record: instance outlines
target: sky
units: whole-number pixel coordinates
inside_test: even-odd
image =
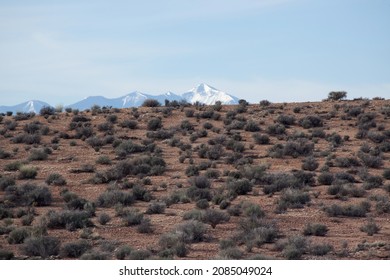
[[[160,94],[170,91],[180,94],[203,82],[254,104],[265,99],[272,102],[317,101],[325,99],[330,91],[341,90],[348,92],[348,98],[367,97],[390,97],[390,0],[187,0],[144,1],[122,0],[101,1],[73,0],[62,1],[48,0],[0,0],[0,105],[13,105],[33,99],[47,102],[53,106],[72,104],[87,96],[100,95],[110,98],[119,97],[136,90],[150,94]]]

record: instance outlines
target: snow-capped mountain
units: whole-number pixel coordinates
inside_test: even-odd
[[[203,83],[190,90],[182,95],[184,99],[191,103],[199,102],[208,105],[213,105],[217,101],[221,101],[222,104],[238,104],[238,98],[237,98],[217,89],[206,84]]]
[[[89,96],[80,101],[70,105],[65,106],[65,108],[69,108],[83,110],[88,109],[95,105],[102,107],[106,106],[110,106],[114,108],[124,108],[141,106],[146,99],[154,99],[158,101],[163,105],[165,104],[165,100],[174,101],[180,101],[184,100],[190,103],[199,102],[208,105],[213,105],[217,101],[221,101],[222,104],[237,104],[239,99],[235,97],[217,89],[206,84],[202,83],[196,87],[180,95],[174,93],[169,91],[160,95],[151,95],[137,91],[132,92],[124,96],[112,99],[101,96]],[[4,113],[8,111],[19,112],[33,112],[38,113],[43,106],[51,106],[44,102],[32,100],[15,106],[0,106],[0,113]]]
[[[49,106],[51,106],[47,103],[42,101],[35,100],[31,100],[14,106],[0,106],[0,113],[5,113],[9,111],[11,111],[15,113],[20,112],[30,112],[39,113],[42,107]]]

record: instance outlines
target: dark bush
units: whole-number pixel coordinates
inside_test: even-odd
[[[245,126],[245,131],[255,132],[260,131],[260,128],[258,124],[252,120],[249,120]]]
[[[173,136],[175,131],[171,130],[159,129],[161,130],[153,131],[148,131],[146,135],[148,138],[153,139],[160,140],[171,139]]]
[[[136,129],[138,126],[138,122],[134,120],[131,120],[127,119],[120,123],[120,126],[123,128]]]
[[[204,223],[209,224],[214,228],[219,224],[224,223],[229,221],[230,217],[228,214],[222,211],[213,209],[207,209],[204,213],[202,220]]]
[[[115,257],[119,260],[123,260],[127,258],[133,250],[132,248],[127,245],[122,245],[124,246],[119,247],[115,254]]]
[[[123,142],[116,147],[115,151],[117,155],[121,158],[125,158],[127,155],[135,153],[140,153],[145,151],[146,149],[146,147],[135,143],[131,140],[126,140],[128,141]]]
[[[179,239],[186,243],[192,243],[201,242],[205,240],[206,227],[204,223],[197,221],[188,221],[177,226],[175,231],[176,233],[179,237]]]
[[[79,228],[83,228],[93,226],[93,222],[90,220],[91,215],[88,211],[70,210],[64,210],[60,212],[53,211],[49,211],[47,215],[47,227],[53,229],[68,229],[69,231],[73,231]]]
[[[47,115],[55,115],[56,111],[54,107],[48,106],[43,106],[40,110],[39,114],[42,115],[46,116]]]
[[[26,184],[19,186],[8,187],[6,190],[6,199],[10,202],[14,203],[15,205],[22,206],[28,206],[32,205],[39,206],[47,206],[51,204],[52,198],[51,193],[47,187],[40,187],[30,183],[26,183]]]
[[[327,226],[323,224],[309,224],[311,223],[307,224],[303,232],[305,236],[306,235],[323,236],[324,236],[327,234],[328,230]]]
[[[96,251],[92,250],[93,251],[88,251],[81,256],[80,259],[81,260],[106,260],[110,259],[110,257],[109,253]]]
[[[19,179],[33,179],[37,176],[38,172],[36,168],[35,167],[27,166],[21,166],[19,170]]]
[[[278,211],[284,211],[288,209],[286,208],[303,208],[305,204],[309,202],[310,200],[310,195],[306,192],[304,192],[298,189],[293,189],[289,188],[284,190],[283,191],[279,200],[278,201]]]
[[[140,221],[142,222],[137,226],[137,231],[140,233],[145,233],[145,234],[154,232],[154,229],[151,222],[149,218],[144,218]]]
[[[384,168],[383,174],[383,178],[387,179],[385,180],[390,180],[390,168],[386,168],[385,170]],[[1,188],[1,183],[0,186]]]
[[[270,143],[270,139],[269,139],[268,135],[257,133],[255,133],[252,135],[254,139],[256,144],[262,145],[266,145]]]
[[[39,256],[43,258],[46,258],[53,255],[58,255],[60,248],[60,240],[56,237],[44,236],[40,236],[42,237],[33,237],[26,239],[24,243],[23,250],[27,256]]]
[[[284,134],[286,129],[284,125],[280,124],[276,124],[272,125],[269,125],[267,128],[267,132],[271,135],[279,135]]]
[[[234,195],[245,195],[249,192],[252,191],[253,185],[248,179],[239,179],[237,180],[231,180],[227,182],[226,186],[229,191]]]
[[[307,247],[307,242],[304,236],[293,236],[289,238],[287,243],[283,246],[284,248],[282,253],[285,258],[291,260],[296,259],[300,259],[303,254],[306,253]]]
[[[263,107],[267,107],[272,103],[270,101],[266,100],[261,100],[259,104],[261,104],[259,105]]]
[[[310,250],[311,254],[312,254],[316,256],[323,256],[327,254],[333,250],[333,247],[331,245],[327,244],[319,244],[311,246]]]
[[[150,130],[154,131],[158,129],[162,128],[162,122],[160,118],[153,118],[149,120],[147,124],[147,129]]]
[[[14,254],[13,252],[2,249],[0,249],[0,260],[10,260],[14,258]]]
[[[66,181],[61,174],[56,173],[52,173],[47,177],[48,178],[44,181],[49,185],[61,186],[66,185]]]
[[[311,142],[305,139],[299,139],[295,141],[287,141],[287,142],[284,146],[283,150],[283,154],[286,156],[290,156],[294,157],[305,156],[311,155],[314,149],[314,143]]]
[[[98,128],[99,131],[104,132],[111,132],[113,129],[113,124],[110,122],[103,122],[105,123],[98,124],[97,128]]]
[[[299,179],[292,175],[288,174],[281,173],[279,174],[273,174],[264,179],[265,180],[267,184],[263,188],[264,193],[267,194],[272,194],[276,192],[281,191],[284,189],[291,188],[299,189],[299,188],[303,187],[303,184]]]
[[[77,127],[76,130],[75,138],[78,139],[85,139],[90,137],[94,135],[94,133],[92,127],[88,126],[80,126],[82,127]]]
[[[142,213],[141,213],[136,209],[129,209],[131,210],[127,210],[122,216],[122,220],[125,226],[130,226],[137,225],[141,224],[141,223],[144,218]]]
[[[7,187],[12,186],[16,185],[15,184],[15,179],[14,179],[10,177],[6,176],[4,177],[0,177],[0,191],[4,191]]]
[[[5,151],[1,148],[0,149],[0,159],[6,159],[11,157],[11,154],[10,153]]]
[[[30,236],[30,232],[27,228],[23,227],[21,228],[17,228],[11,231],[8,236],[7,240],[9,244],[22,244],[26,238]]]
[[[161,214],[165,212],[166,204],[164,203],[154,202],[149,205],[147,211],[146,209],[146,214]]]
[[[363,162],[366,167],[373,168],[380,168],[383,164],[383,162],[381,156],[374,156],[360,152],[359,151],[358,156]]]
[[[78,240],[80,241],[71,242],[64,244],[61,249],[60,254],[62,257],[67,258],[78,258],[90,249],[91,249],[91,246],[89,242],[85,240]]]
[[[112,163],[111,159],[107,156],[99,156],[97,160],[96,161],[97,164],[107,165],[111,165]]]
[[[347,96],[347,92],[345,91],[333,91],[328,94],[328,100],[339,101],[337,100],[345,99]]]
[[[100,214],[98,218],[98,222],[102,225],[104,225],[108,223],[111,219],[111,218],[107,213],[104,213]]]
[[[290,115],[283,115],[283,114],[278,116],[277,121],[278,122],[283,125],[287,127],[291,125],[295,124],[296,119],[295,118],[294,116]]]
[[[317,169],[319,165],[319,164],[314,157],[311,156],[304,159],[302,166],[303,171],[304,170],[313,171]]]
[[[361,165],[358,159],[357,159],[353,157],[338,157],[336,158],[335,159],[335,166],[344,168],[348,168],[352,166],[359,166]]]
[[[35,144],[40,144],[41,138],[41,136],[37,134],[29,134],[25,133],[23,134],[19,134],[13,137],[11,140],[14,143],[18,143],[16,144],[22,143],[30,145]]]
[[[161,106],[160,102],[156,101],[158,100],[152,99],[147,99],[143,102],[142,106],[145,107],[159,107]]]
[[[379,226],[375,223],[375,222],[372,218],[368,220],[366,224],[361,227],[360,228],[361,231],[367,233],[368,236],[371,236],[378,233],[380,230]]]
[[[350,205],[342,206],[335,204],[330,205],[332,206],[326,207],[324,208],[325,212],[330,216],[335,217],[339,216],[356,217],[365,217],[369,209],[366,203],[362,203],[358,205]]]
[[[117,204],[121,204],[125,206],[129,206],[135,202],[135,199],[132,193],[116,190],[107,190],[99,196],[97,200],[97,204],[98,206],[108,208],[106,207],[111,207]]]
[[[320,116],[316,115],[309,115],[299,120],[299,123],[302,127],[307,129],[315,127],[321,127],[323,126],[323,122]]]

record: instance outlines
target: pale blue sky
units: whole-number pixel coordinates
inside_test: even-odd
[[[135,90],[153,94],[163,93],[169,90],[179,94],[203,82],[251,102],[267,99],[271,101],[312,101],[324,99],[331,90],[347,90],[349,98],[380,96],[390,99],[390,1],[384,0],[209,0],[186,1],[178,0],[154,1],[150,0],[136,1],[82,1],[78,0],[58,1],[0,1],[0,105],[12,105],[32,99],[45,101],[53,105],[70,104],[90,95],[102,95],[108,97],[118,97]]]

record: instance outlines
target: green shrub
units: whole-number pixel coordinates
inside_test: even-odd
[[[164,203],[153,202],[153,203],[149,205],[147,210],[146,211],[147,214],[161,214],[165,212],[166,204]]]
[[[18,171],[22,165],[23,164],[19,161],[14,161],[16,162],[12,162],[5,165],[4,168],[5,171]]]
[[[43,149],[33,149],[30,154],[29,158],[27,158],[31,161],[40,161],[45,160],[49,157],[48,156],[47,152]]]
[[[105,207],[106,208],[111,207],[117,204],[121,204],[124,206],[128,206],[134,203],[135,199],[133,195],[133,194],[127,192],[116,190],[107,190],[98,197],[97,201],[97,205],[101,207]]]
[[[303,170],[313,171],[317,169],[319,165],[315,158],[310,156],[311,157],[307,157],[303,162],[302,167]]]
[[[324,236],[325,236],[328,231],[328,229],[326,225],[320,224],[309,224],[311,223],[307,224],[304,230],[304,235]]]
[[[80,258],[80,260],[106,260],[110,259],[110,257],[109,253],[96,251],[87,251],[87,252],[83,254]]]
[[[283,115],[283,114],[278,116],[277,121],[278,122],[283,125],[288,127],[289,126],[295,124],[296,119],[295,118],[294,116],[290,115]]]
[[[21,227],[23,228],[17,228],[13,230],[10,232],[8,237],[7,240],[9,244],[19,244],[23,243],[26,238],[30,236],[30,232],[27,228]]]
[[[364,202],[358,205],[350,205],[342,206],[335,204],[330,205],[332,206],[326,207],[324,208],[325,212],[330,216],[335,217],[339,216],[356,217],[365,217],[367,212],[369,211],[369,206],[365,203]]]
[[[53,255],[58,255],[60,248],[60,240],[56,237],[44,236],[40,236],[42,237],[31,237],[26,239],[24,243],[23,250],[27,256],[39,256],[43,258],[46,258]]]
[[[296,259],[300,259],[302,255],[306,252],[307,248],[307,242],[304,236],[293,236],[288,239],[288,241],[284,246],[283,252],[283,256],[287,259],[291,260]]]
[[[236,247],[231,247],[220,251],[219,254],[219,258],[225,260],[238,260],[242,258],[243,256],[243,252]]]
[[[307,129],[317,127],[321,127],[323,126],[323,122],[320,116],[316,115],[309,115],[299,120],[299,123],[303,128]]]
[[[103,213],[101,214],[100,214],[98,218],[98,222],[102,225],[106,225],[111,219],[111,218],[107,213]]]
[[[41,187],[31,183],[26,183],[26,184],[19,186],[8,187],[6,190],[6,199],[10,202],[16,205],[21,206],[29,206],[33,205],[38,206],[47,206],[51,204],[52,198],[51,193],[47,187]]]
[[[122,220],[125,226],[130,226],[137,225],[141,224],[141,223],[144,218],[142,213],[135,209],[129,209],[131,210],[127,210],[122,217]]]
[[[230,216],[226,213],[222,211],[213,209],[207,209],[204,213],[202,220],[203,222],[209,224],[214,228],[219,224],[227,222],[230,220]]]
[[[303,208],[305,204],[309,202],[310,201],[310,197],[308,193],[298,189],[293,189],[289,188],[284,190],[283,190],[282,194],[279,200],[278,201],[278,210],[280,211],[284,211],[288,208]]]
[[[327,244],[318,244],[310,247],[310,253],[316,256],[323,256],[327,254],[333,250],[333,247],[331,245]]]
[[[19,170],[19,179],[34,179],[38,174],[37,168],[29,166],[21,166]]]
[[[251,204],[246,205],[243,210],[245,216],[253,218],[261,218],[265,217],[265,213],[261,208],[259,205],[250,203]]]
[[[86,211],[72,210],[64,210],[60,212],[53,211],[49,211],[47,215],[47,227],[53,229],[67,229],[73,231],[79,228],[83,228],[92,226],[93,224],[90,218],[90,213]]]
[[[96,161],[97,164],[107,165],[111,165],[112,163],[111,159],[107,156],[99,156],[97,160]]]
[[[120,123],[120,126],[123,128],[136,129],[138,126],[138,122],[134,120],[131,120],[127,119]]]
[[[44,181],[49,185],[61,186],[66,185],[67,182],[66,181],[61,174],[56,173],[52,173],[47,177],[48,178]]]
[[[162,122],[160,118],[153,118],[149,120],[147,124],[147,129],[150,130],[154,131],[158,129],[162,128]]]
[[[115,257],[119,260],[123,260],[127,258],[133,250],[132,248],[127,245],[122,245],[124,246],[119,247],[115,254]]]
[[[360,227],[360,230],[363,232],[367,233],[368,236],[371,236],[378,233],[380,230],[379,226],[375,223],[375,222],[372,218],[368,220],[366,224]]]
[[[178,234],[180,240],[181,240],[186,243],[192,243],[201,242],[205,240],[206,226],[202,222],[196,221],[190,221],[180,224],[176,227],[176,234]]]
[[[140,223],[137,227],[137,231],[140,233],[150,233],[154,232],[154,229],[149,218],[143,218]]]
[[[78,240],[80,241],[71,242],[64,244],[61,249],[60,254],[62,257],[67,258],[78,258],[91,248],[91,244],[88,241],[84,240]]]
[[[245,126],[245,128],[244,126],[245,131],[254,132],[260,131],[260,128],[258,124],[252,120],[249,120]]]
[[[231,180],[227,182],[226,186],[229,191],[234,195],[244,195],[251,191],[252,191],[253,185],[248,179],[239,179],[237,180]]]
[[[268,145],[270,142],[269,136],[265,134],[255,133],[251,136],[254,138],[256,144],[263,145]]]
[[[0,191],[4,191],[7,187],[12,186],[14,186],[16,182],[14,181],[16,180],[10,177],[6,176],[4,177],[0,177]]]

